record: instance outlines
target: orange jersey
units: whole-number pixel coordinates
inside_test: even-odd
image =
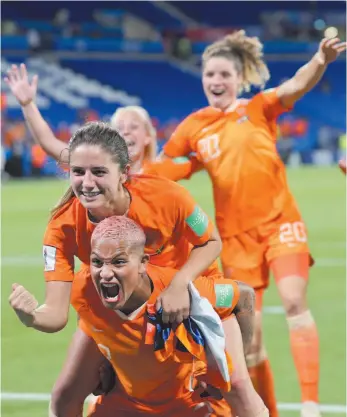
[[[170,283],[176,273],[174,269],[148,265],[147,271],[153,283],[153,292],[147,303],[128,316],[104,307],[96,291],[89,274],[78,274],[73,284],[71,301],[80,318],[79,324],[82,330],[95,341],[103,355],[112,363],[117,375],[117,390],[126,394],[129,410],[137,410],[149,413],[160,413],[166,415],[164,410],[170,410],[178,400],[190,406],[192,399],[192,394],[190,390],[195,374],[201,370],[191,355],[191,361],[178,362],[173,356],[169,356],[165,361],[161,361],[155,352],[152,342],[147,340],[149,322],[146,315],[147,309],[147,304],[154,304],[158,296]],[[200,294],[211,302],[222,319],[229,317],[238,301],[239,297],[239,289],[235,282],[230,280],[200,277],[194,283]],[[219,291],[218,286],[228,287],[231,291]]]
[[[167,158],[151,163],[146,163],[143,168],[143,172],[147,174],[156,175],[169,179],[173,181],[179,181],[183,179],[188,179],[196,172],[204,168],[203,167],[202,164],[198,161],[196,157],[179,157],[175,158]]]
[[[231,237],[274,219],[286,208],[297,211],[296,205],[292,196],[289,191],[284,166],[276,150],[276,118],[286,110],[282,105],[275,90],[267,90],[258,94],[248,101],[239,100],[234,109],[226,112],[210,107],[203,108],[187,117],[178,127],[164,148],[164,153],[170,157],[177,157],[196,153],[198,160],[202,163],[212,179],[217,223],[220,234],[223,239]]]
[[[158,265],[179,268],[186,262],[193,246],[205,244],[210,238],[213,230],[213,225],[207,216],[183,187],[175,183],[162,178],[145,175],[134,175],[128,182],[127,187],[131,195],[131,203],[127,216],[139,224],[143,229],[146,235],[146,251],[150,256],[150,262]],[[90,245],[91,235],[95,226],[90,220],[87,211],[81,204],[77,198],[71,198],[48,223],[43,242],[44,246],[43,251],[45,263],[44,273],[46,281],[73,281],[74,275],[74,257],[79,258],[85,267],[89,267],[91,249]]]

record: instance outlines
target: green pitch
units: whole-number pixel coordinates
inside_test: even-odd
[[[20,283],[35,294],[40,301],[44,301],[44,289],[42,251],[42,238],[51,208],[66,188],[65,181],[41,181],[6,182],[2,188],[2,320],[1,324],[2,338],[2,393],[49,393],[61,367],[70,338],[77,323],[72,310],[68,327],[58,334],[43,334],[23,327],[10,308],[7,301],[13,281]],[[318,324],[321,341],[321,400],[322,404],[341,405],[346,403],[346,271],[345,267],[346,249],[346,203],[345,180],[337,168],[302,168],[288,172],[291,185],[309,229],[310,244],[317,263],[312,270],[309,289],[310,305]],[[298,403],[300,398],[296,375],[290,354],[287,328],[283,313],[277,308],[265,312],[264,319],[266,345],[274,369],[278,400],[282,403]],[[5,400],[2,404],[2,415],[8,417],[47,417],[47,401]],[[202,173],[184,183],[208,213],[213,217],[213,204],[207,175]],[[280,303],[273,282],[265,298],[267,307],[279,307]],[[298,411],[282,411],[285,416],[298,415]]]

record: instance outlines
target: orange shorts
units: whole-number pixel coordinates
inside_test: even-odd
[[[184,402],[178,399],[167,406],[158,405],[158,411],[154,413],[153,408],[149,411],[142,410],[125,395],[117,391],[114,391],[106,396],[101,396],[97,397],[96,401],[89,406],[87,417],[143,417],[147,416],[166,417],[193,417],[206,417],[206,415],[217,417],[225,417],[220,414],[211,414],[212,410],[211,405],[207,404],[195,411],[194,408],[200,403],[192,400]]]
[[[307,279],[309,267],[312,263],[308,246],[306,228],[304,224],[301,220],[294,220],[290,219],[290,221],[278,221],[265,224],[236,236],[229,238],[223,240],[223,247],[221,257],[225,276],[242,281],[250,285],[256,290],[266,288],[269,283],[269,272],[272,271],[276,280],[292,275],[299,275]]]

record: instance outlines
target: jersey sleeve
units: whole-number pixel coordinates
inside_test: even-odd
[[[157,175],[169,179],[173,181],[179,181],[183,179],[188,179],[195,173],[203,169],[202,164],[198,161],[196,157],[187,157],[183,156],[183,157],[170,158],[166,158],[161,161],[154,162],[146,167],[145,172],[146,174]]]
[[[189,116],[179,124],[174,132],[163,148],[165,155],[166,155],[172,158],[176,157],[185,156],[189,155],[192,151],[190,143],[190,129],[191,123]]]
[[[201,277],[194,281],[194,284],[199,292],[200,296],[207,298],[210,302],[222,320],[227,319],[231,315],[239,300],[240,292],[238,284],[233,280],[217,276],[216,278],[212,277]]]
[[[175,233],[185,237],[189,242],[195,246],[203,245],[210,239],[214,229],[214,225],[207,215],[196,202],[185,188],[177,184],[174,184],[180,189],[177,189],[172,197],[175,203],[173,206],[175,209],[176,214]]]
[[[254,97],[254,99],[259,106],[261,106],[263,112],[267,120],[272,121],[276,120],[280,115],[293,109],[291,108],[285,107],[281,102],[280,98],[278,97],[277,92],[278,88],[271,88],[273,89],[268,89],[261,92]]]
[[[74,231],[73,227],[62,219],[56,218],[50,221],[46,229],[43,241],[44,273],[45,281],[59,281],[72,282],[74,278],[74,255],[76,252],[76,245],[74,237]]]

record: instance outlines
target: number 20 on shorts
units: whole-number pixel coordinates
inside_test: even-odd
[[[289,244],[292,243],[303,243],[307,241],[307,237],[306,230],[304,223],[300,221],[295,222],[291,223],[289,222],[285,223],[280,226],[279,235],[279,239],[281,243]]]

